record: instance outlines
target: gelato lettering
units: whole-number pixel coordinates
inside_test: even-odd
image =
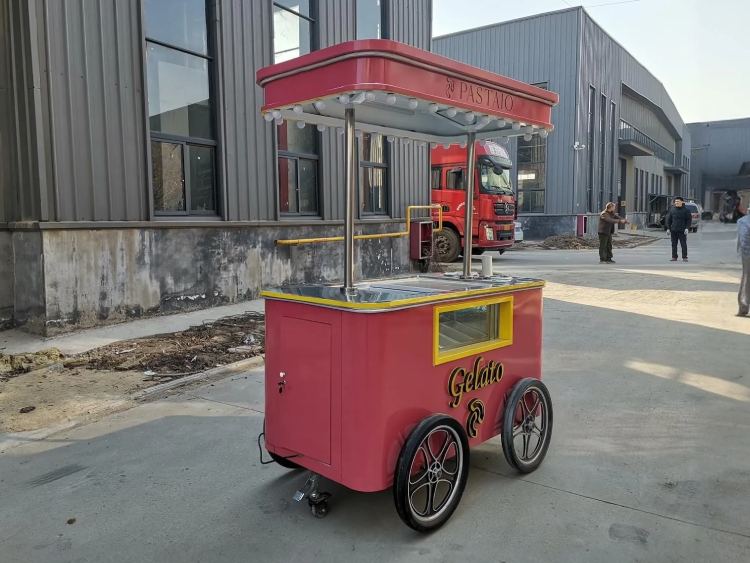
[[[492,384],[500,382],[503,376],[503,364],[490,360],[486,365],[481,366],[483,358],[479,355],[475,360],[472,369],[468,372],[462,367],[454,368],[451,372],[448,381],[448,391],[453,400],[449,403],[450,407],[455,408],[460,405],[463,395],[472,391],[479,390]]]
[[[486,106],[489,110],[506,111],[512,111],[515,102],[514,97],[510,94],[485,87],[473,84],[460,80],[455,80],[451,78],[446,78],[446,88],[445,92],[447,98]]]

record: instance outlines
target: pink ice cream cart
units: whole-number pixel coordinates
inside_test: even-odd
[[[355,233],[355,140],[359,131],[379,136],[386,141],[468,146],[466,177],[493,173],[492,163],[476,166],[474,142],[516,136],[546,136],[552,130],[551,111],[559,97],[553,93],[390,40],[364,40],[341,44],[259,70],[256,78],[264,93],[263,115],[270,124],[288,121],[299,127],[335,128],[343,132],[346,155],[346,217],[343,236],[330,239],[278,240],[279,245],[344,242],[343,284],[291,285],[262,291],[266,301],[265,446],[274,461],[287,468],[306,468],[311,474],[296,500],[307,499],[315,516],[328,513],[329,495],[319,490],[321,476],[357,491],[370,492],[392,488],[397,512],[407,525],[419,531],[431,531],[445,523],[456,509],[468,480],[470,448],[500,434],[505,460],[520,472],[532,472],[543,460],[550,443],[553,418],[551,398],[541,378],[543,280],[473,273],[471,267],[471,234],[465,238],[463,271],[354,282],[355,241],[374,236]],[[440,208],[430,210],[425,232],[441,228]],[[378,236],[414,236],[414,222],[407,221],[406,229]],[[466,210],[472,207],[472,190],[466,190]],[[471,233],[471,213],[466,213],[466,233]]]

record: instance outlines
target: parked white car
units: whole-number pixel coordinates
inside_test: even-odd
[[[515,243],[522,242],[523,242],[524,238],[524,235],[522,227],[520,222],[516,221],[514,223],[514,239]]]

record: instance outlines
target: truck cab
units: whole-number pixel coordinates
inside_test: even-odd
[[[472,186],[474,194],[474,207],[472,221],[472,253],[479,254],[487,250],[503,251],[514,244],[514,220],[517,214],[515,193],[512,188],[509,172],[512,166],[507,150],[498,144],[488,141],[478,141],[476,145],[475,177]],[[439,146],[431,150],[431,202],[441,206],[443,215],[443,230],[435,235],[435,245],[440,261],[451,262],[457,259],[463,248],[466,178],[467,150],[456,144],[446,148]]]

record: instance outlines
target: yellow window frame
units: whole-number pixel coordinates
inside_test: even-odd
[[[435,306],[433,310],[433,365],[437,365],[507,346],[513,345],[513,295],[508,295],[477,300],[463,301],[458,303]],[[439,347],[440,333],[440,314],[442,313],[498,304],[498,337],[493,339],[468,345],[442,352]]]

